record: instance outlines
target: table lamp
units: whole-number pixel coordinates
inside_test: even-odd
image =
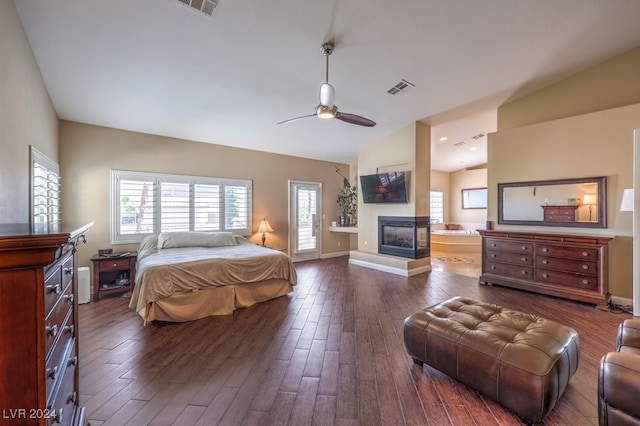
[[[274,231],[270,225],[266,218],[263,218],[260,223],[258,230],[258,233],[262,233],[262,246],[265,246],[266,237],[265,233],[268,232],[274,232]]]
[[[595,194],[585,194],[584,197],[582,205],[588,205],[589,207],[589,222],[593,221],[592,220],[592,206],[597,204],[597,199]]]

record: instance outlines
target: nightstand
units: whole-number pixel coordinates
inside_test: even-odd
[[[100,295],[106,294],[123,293],[134,290],[135,282],[135,266],[138,253],[132,252],[126,254],[118,255],[117,253],[111,256],[103,256],[95,255],[90,259],[93,263],[93,301],[98,302]]]

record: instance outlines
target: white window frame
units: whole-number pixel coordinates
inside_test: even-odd
[[[32,224],[44,224],[48,225],[61,223],[61,205],[60,186],[59,165],[38,150],[34,146],[30,146],[30,172],[31,176],[30,195],[30,216]],[[46,179],[40,177],[46,174]]]
[[[180,183],[188,183],[190,187],[189,230],[194,230],[194,217],[195,213],[194,190],[194,185],[221,185],[221,197],[220,222],[222,230],[227,230],[246,237],[252,234],[252,180],[195,176],[115,170],[111,170],[110,211],[111,244],[120,244],[139,243],[146,236],[160,233],[161,219],[161,196],[160,186],[161,182]],[[120,187],[119,182],[122,180],[151,180],[154,188],[152,201],[153,207],[152,232],[132,234],[122,234],[120,229],[121,219],[120,215],[121,211],[120,201],[121,201]],[[247,188],[248,197],[247,204],[246,228],[225,229],[225,211],[224,186],[242,186]]]

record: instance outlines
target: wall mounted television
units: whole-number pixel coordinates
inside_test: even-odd
[[[395,172],[381,173],[370,175],[360,175],[360,186],[364,203],[408,203],[409,199],[409,183],[410,171],[397,171]]]

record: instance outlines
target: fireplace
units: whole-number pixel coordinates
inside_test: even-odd
[[[392,255],[414,259],[422,258],[430,256],[430,216],[414,217],[388,216],[378,216],[378,253]]]

